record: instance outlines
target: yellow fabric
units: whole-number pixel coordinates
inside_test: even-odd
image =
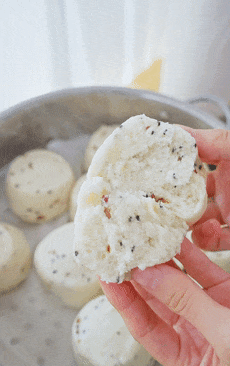
[[[133,81],[130,86],[131,88],[144,89],[148,89],[156,92],[159,91],[160,81],[161,72],[162,60],[157,58],[149,68],[145,70],[136,77]]]

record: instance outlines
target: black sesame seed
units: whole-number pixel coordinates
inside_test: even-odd
[[[199,165],[199,170],[203,169],[202,168],[202,165]]]
[[[175,146],[172,150],[172,153],[174,153],[176,149]]]
[[[152,131],[151,134],[152,135],[156,132]]]
[[[59,271],[55,270],[52,270],[54,271],[51,273],[55,274]]]
[[[183,147],[184,146],[179,146],[179,149],[182,149]]]
[[[194,169],[197,165],[196,162],[195,164],[194,162]]]
[[[173,178],[176,179],[176,176],[174,172],[173,174]]]
[[[138,214],[136,217],[137,222],[138,221],[140,221],[140,216]]]
[[[75,256],[76,256],[80,253],[78,251],[75,251]]]
[[[210,164],[208,164],[208,166],[209,170],[213,171],[216,170],[216,165]]]
[[[132,254],[133,253],[135,249],[135,247],[134,245],[131,249]]]
[[[119,283],[120,279],[120,278],[119,274],[116,279],[116,282]]]
[[[174,186],[174,188],[177,188],[177,186]]]
[[[165,129],[165,132],[164,130],[163,135],[166,135],[167,129]]]
[[[121,124],[120,127],[121,128],[124,126]]]
[[[158,122],[158,126],[160,126],[161,122],[160,121],[156,121]]]
[[[144,195],[142,196],[148,198],[148,194]]]
[[[128,220],[130,223],[132,221],[132,217],[130,216]]]
[[[120,246],[123,246],[123,244],[124,243],[120,242]]]
[[[195,149],[197,146],[196,142],[194,145]]]

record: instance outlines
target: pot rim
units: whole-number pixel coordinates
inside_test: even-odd
[[[194,117],[202,120],[208,125],[213,128],[221,128],[226,129],[226,124],[214,116],[198,108],[186,101],[181,101],[165,95],[148,90],[142,89],[133,89],[125,87],[103,86],[86,86],[80,87],[67,88],[59,90],[54,91],[31,98],[25,101],[19,103],[5,110],[0,113],[0,123],[16,115],[16,114],[38,106],[44,103],[56,100],[59,98],[78,95],[88,95],[95,92],[102,93],[106,93],[110,94],[112,93],[123,94],[128,97],[135,97],[139,99],[155,101],[170,107],[176,108]]]

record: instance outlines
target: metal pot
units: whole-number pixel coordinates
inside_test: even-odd
[[[186,125],[195,128],[228,128],[230,125],[230,113],[228,108],[223,101],[218,98],[209,96],[200,98],[186,102],[181,102],[165,96],[149,91],[124,88],[110,87],[85,87],[64,90],[50,93],[19,104],[0,114],[0,168],[10,161],[18,155],[30,149],[45,146],[49,140],[56,138],[61,138],[66,139],[76,136],[81,133],[91,133],[97,129],[102,123],[107,124],[121,123],[131,116],[139,114],[145,114],[150,117],[165,121]],[[213,102],[218,104],[222,109],[226,117],[226,123],[192,105],[191,103],[196,103],[200,101]]]
[[[39,147],[45,147],[48,142],[53,139],[68,139],[86,133],[92,134],[101,124],[112,124],[121,123],[131,116],[138,114],[145,114],[150,117],[173,123],[183,124],[195,128],[228,128],[230,121],[229,111],[224,102],[212,97],[204,97],[185,103],[148,91],[109,87],[88,87],[63,90],[32,99],[7,110],[0,115],[0,169],[18,155],[28,150]],[[70,349],[69,333],[71,328],[71,324],[76,315],[75,310],[63,308],[48,292],[44,292],[33,270],[27,281],[19,288],[15,292],[7,294],[0,303],[0,311],[2,315],[0,319],[1,326],[0,347],[0,363],[5,361],[7,356],[9,366],[31,364],[64,364],[69,366],[75,364]],[[220,106],[225,115],[226,123],[191,105],[200,101],[210,102],[210,100]],[[5,216],[5,212],[9,215],[7,203],[4,196],[4,182],[6,169],[2,169],[0,176],[0,210],[1,220],[7,221],[12,216]],[[35,248],[37,237],[41,234],[35,224],[32,228],[29,224],[22,226],[22,222],[13,217],[17,225],[27,233],[30,232],[30,246]],[[58,354],[45,346],[45,342],[58,345]],[[47,234],[53,227],[46,224],[42,235]],[[60,225],[64,223],[62,217],[53,225]],[[16,352],[13,344],[17,344]],[[18,339],[16,333],[21,334]],[[50,338],[46,339],[48,333]],[[60,332],[58,327],[62,327]]]

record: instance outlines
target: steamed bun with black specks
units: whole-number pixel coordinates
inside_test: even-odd
[[[76,260],[86,266],[99,275],[103,281],[121,283],[132,268],[139,267],[142,271],[147,267],[166,262],[175,256],[180,250],[181,244],[191,224],[197,221],[205,211],[207,202],[206,185],[206,172],[198,156],[198,151],[195,139],[186,131],[177,125],[161,122],[143,115],[139,115],[128,119],[108,137],[96,153],[89,168],[86,180],[81,187],[78,197],[75,221],[75,244]]]
[[[132,336],[126,326],[121,316],[114,307],[110,304],[105,295],[102,296],[90,301],[82,308],[73,322],[72,331],[72,343],[74,354],[79,365],[92,366],[155,366],[155,361],[150,354],[146,351],[144,347],[137,342]]]
[[[74,254],[72,250],[74,239],[74,222],[69,222],[51,231],[37,246],[34,255],[34,264],[37,272],[46,287],[54,293],[67,305],[74,308],[79,308],[85,304],[86,302],[102,293],[102,291],[97,276],[86,267],[80,264],[77,264],[74,259]]]
[[[98,149],[103,143],[106,139],[119,125],[114,124],[116,125],[101,125],[93,134],[90,139],[85,152],[84,161],[85,170],[87,171],[92,161],[94,155]]]
[[[21,230],[14,226],[1,221],[0,226],[0,293],[7,292],[14,288],[18,285],[28,277],[32,262],[32,256],[29,244],[24,234]]]
[[[80,177],[75,183],[73,188],[71,192],[70,198],[70,202],[69,215],[71,220],[74,221],[75,213],[76,215],[77,205],[77,200],[78,194],[80,190],[81,186],[85,180],[86,178],[86,174],[85,174],[81,176]]]
[[[70,193],[74,183],[74,177],[73,170],[65,159],[58,154],[44,149],[35,149],[27,152],[23,155],[20,155],[11,162],[7,175],[6,184],[6,192],[10,206],[14,213],[20,217],[23,221],[31,223],[45,223],[68,210]]]

